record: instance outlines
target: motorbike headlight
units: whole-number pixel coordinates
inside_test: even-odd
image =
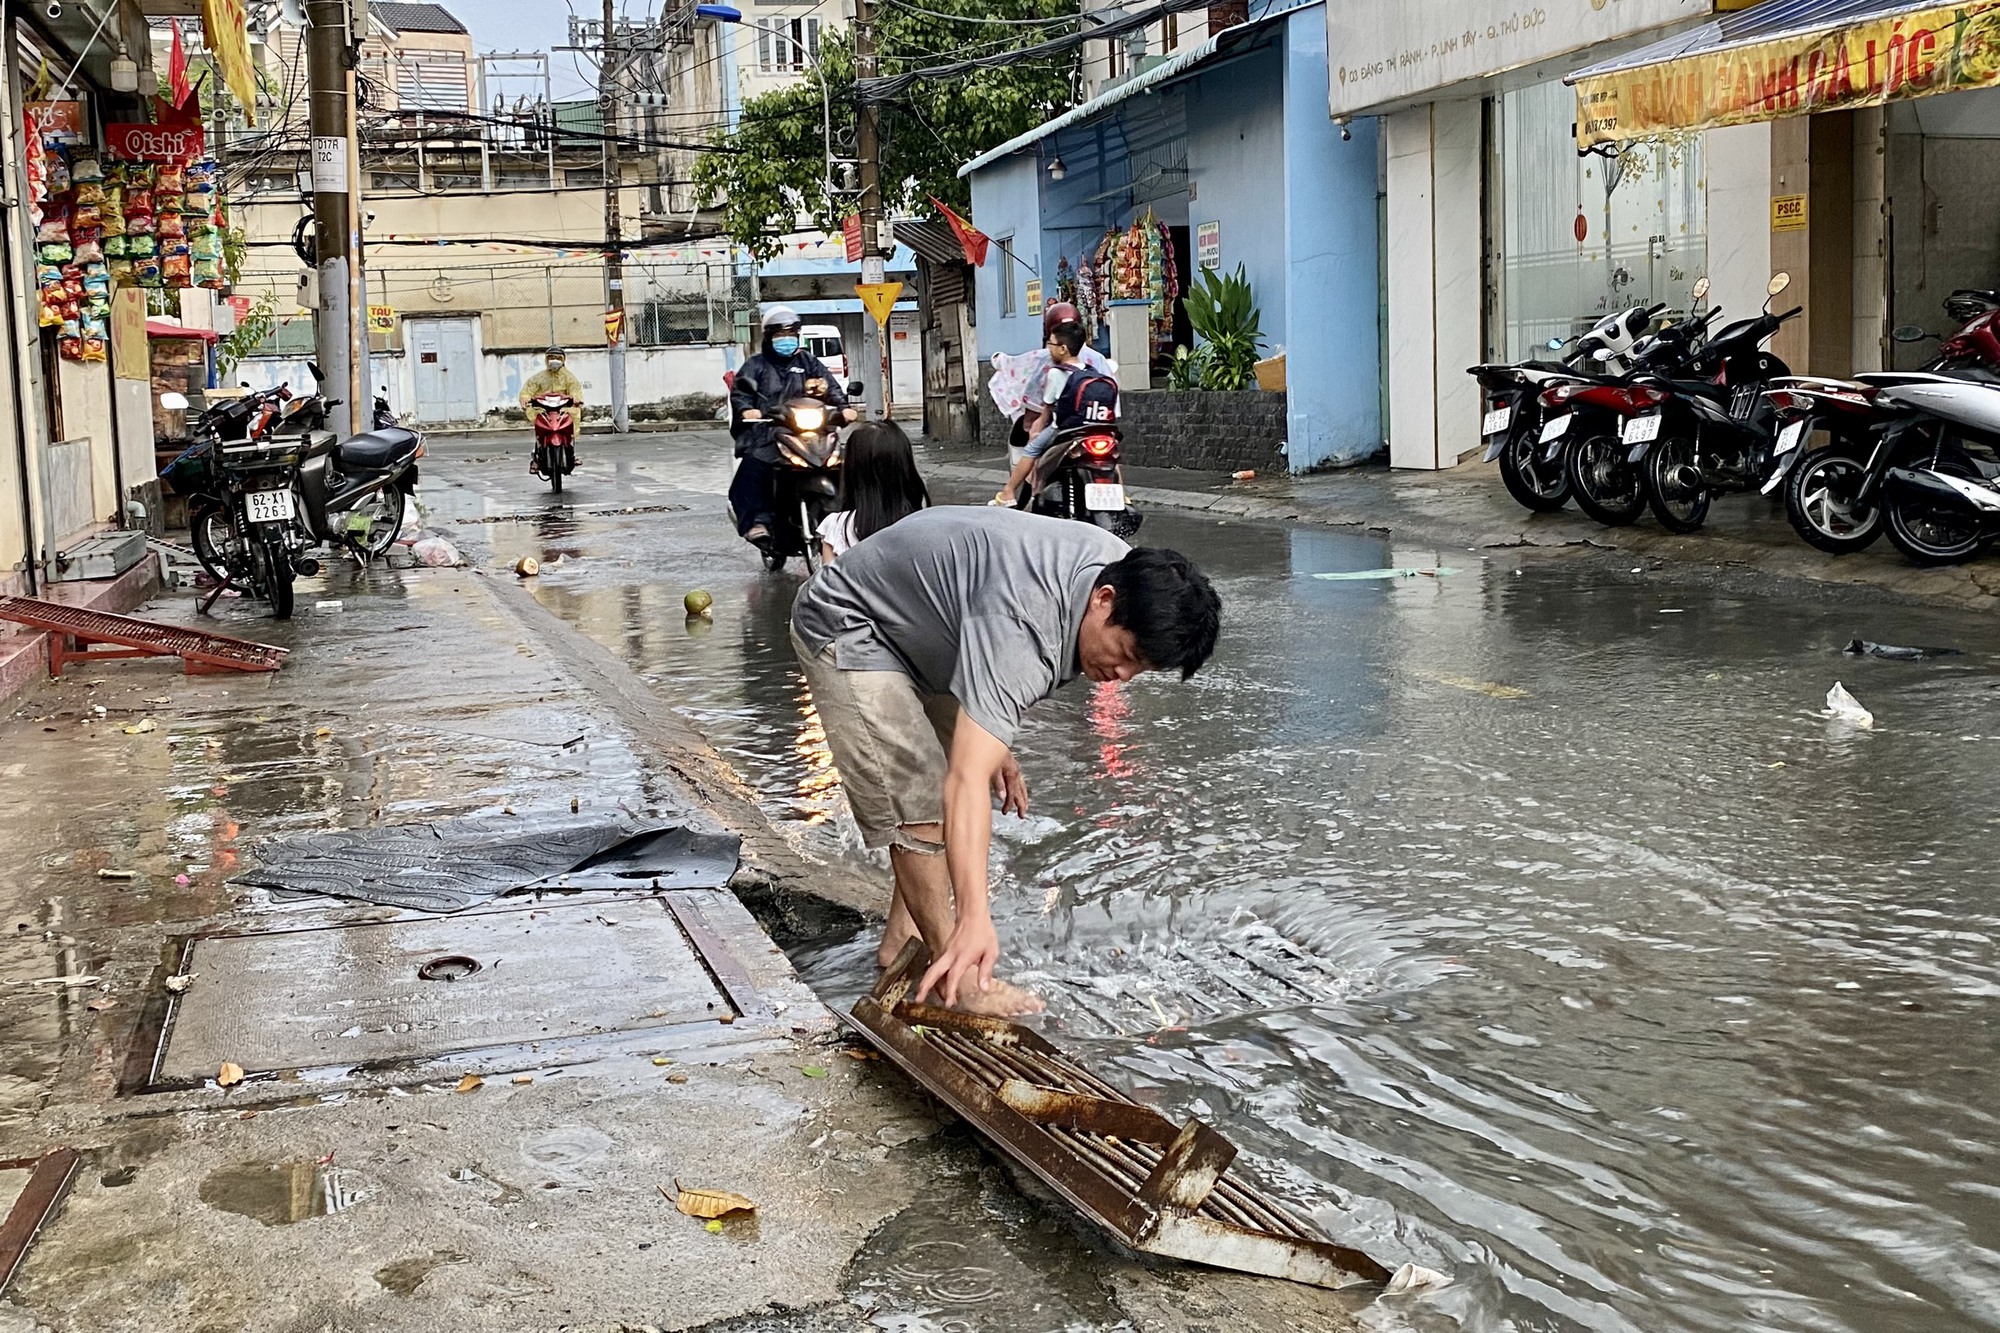
[[[826,414],[823,408],[815,407],[800,407],[792,410],[792,423],[797,430],[809,433],[816,433],[824,427]]]

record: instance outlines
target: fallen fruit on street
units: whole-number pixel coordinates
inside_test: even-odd
[[[713,597],[705,590],[694,590],[684,596],[684,606],[689,615],[706,617],[712,615]]]
[[[531,556],[523,556],[514,564],[514,572],[521,578],[535,577],[540,571],[540,562]]]

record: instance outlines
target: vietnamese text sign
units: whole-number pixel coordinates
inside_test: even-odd
[[[1459,0],[1398,0],[1394,3],[1327,4],[1329,83],[1332,115],[1349,115],[1497,72],[1514,69],[1709,13],[1706,0]]]
[[[1771,202],[1771,231],[1776,232],[1807,230],[1808,225],[1808,198],[1804,193],[1774,196]]]
[[[367,319],[369,333],[393,334],[396,326],[396,315],[393,306],[382,304],[370,304],[367,308]]]
[[[1220,221],[1216,220],[1199,223],[1195,230],[1197,262],[1198,268],[1206,270],[1219,270],[1221,261],[1220,248]]]
[[[864,253],[861,218],[858,214],[850,214],[843,220],[842,227],[845,257],[848,263],[856,263],[861,261]]]
[[[1786,116],[1875,105],[1926,94],[2000,85],[2000,4],[1986,3],[1907,10],[1841,27],[1685,56],[1674,60],[1578,81],[1578,142],[1583,147],[1684,130],[1748,123]]]
[[[1031,279],[1025,283],[1025,293],[1026,313],[1031,316],[1041,315],[1043,302],[1043,283],[1038,279]]]

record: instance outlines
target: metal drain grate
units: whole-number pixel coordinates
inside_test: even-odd
[[[0,596],[0,618],[50,633],[51,673],[60,677],[66,662],[149,656],[179,656],[190,674],[226,670],[261,672],[278,670],[288,650],[282,648],[207,632],[29,598]],[[84,642],[117,645],[114,649],[92,651],[76,647]]]
[[[1336,1244],[1290,1209],[1227,1174],[1237,1149],[1198,1119],[1179,1127],[1094,1075],[1031,1030],[1016,1024],[907,1001],[929,960],[914,940],[871,993],[856,1003],[851,1019],[883,1053],[1014,1159],[1133,1250],[1328,1287],[1386,1282],[1389,1271],[1358,1250]]]

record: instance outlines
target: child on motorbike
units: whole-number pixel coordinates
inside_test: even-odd
[[[1003,487],[991,503],[1001,506],[1014,506],[1021,486],[1032,470],[1036,459],[1044,452],[1059,430],[1085,424],[1082,420],[1066,420],[1058,408],[1070,379],[1078,367],[1085,342],[1084,331],[1080,323],[1070,321],[1056,324],[1049,333],[1047,347],[1051,365],[1044,379],[1040,403],[1032,405],[1028,428],[1031,437]]]
[[[830,562],[859,542],[931,503],[928,491],[918,471],[911,442],[901,427],[892,421],[874,421],[855,427],[843,446],[844,459],[836,510],[820,522],[818,533],[825,561]]]

